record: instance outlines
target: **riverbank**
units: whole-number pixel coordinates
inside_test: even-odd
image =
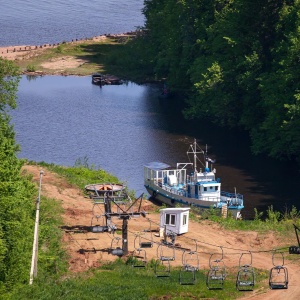
[[[295,236],[291,235],[291,240],[284,239],[273,231],[263,232],[248,230],[228,230],[216,223],[208,220],[197,221],[190,219],[189,224],[189,232],[176,238],[176,254],[172,263],[172,268],[182,266],[182,248],[194,249],[196,240],[201,265],[200,271],[207,271],[209,267],[209,258],[212,253],[219,253],[220,247],[224,252],[224,262],[226,266],[228,275],[226,281],[230,281],[233,287],[241,253],[248,254],[251,249],[253,258],[252,265],[261,273],[267,274],[272,267],[272,249],[285,247],[287,243],[295,243]],[[90,225],[93,220],[93,211],[101,212],[101,206],[94,207],[90,199],[86,197],[81,190],[67,182],[65,178],[43,167],[44,174],[41,194],[50,199],[55,199],[63,209],[62,217],[64,222],[62,243],[68,254],[69,271],[74,274],[96,269],[117,259],[107,251],[111,245],[113,236],[107,233],[77,232],[73,229]],[[296,280],[300,270],[299,261],[295,256],[294,261],[288,260],[284,262],[290,276],[288,289],[270,290],[266,279],[256,284],[254,290],[240,296],[234,295],[231,299],[277,299],[298,299],[300,292],[300,288]],[[130,254],[134,249],[134,242],[136,234],[143,228],[149,228],[149,220],[152,225],[153,237],[153,247],[146,249],[148,262],[157,259],[157,249],[161,239],[158,235],[157,225],[159,221],[158,207],[147,200],[143,200],[142,209],[148,213],[146,218],[131,218],[128,222],[128,242]],[[22,170],[27,174],[32,174],[34,182],[38,185],[41,166],[35,165],[25,165]],[[114,222],[120,232],[123,224],[118,218],[114,218]],[[208,293],[204,282],[197,282],[196,286],[201,286],[202,292]],[[191,285],[189,290],[191,298],[200,294],[193,291]],[[217,291],[213,299],[219,299],[218,295],[223,291]],[[179,289],[180,285],[173,285],[173,291]],[[262,274],[256,274],[258,278]]]
[[[13,61],[20,69],[20,73],[24,75],[71,75],[86,76],[98,72],[108,74],[113,74],[119,77],[130,79],[135,78],[144,77],[144,75],[139,75],[137,71],[134,73],[130,67],[125,65],[121,59],[132,54],[128,54],[128,46],[126,49],[126,44],[141,33],[141,31],[137,31],[118,34],[108,34],[80,40],[73,40],[69,42],[63,42],[55,44],[33,45],[24,45],[4,47],[0,47],[0,57]]]
[[[60,45],[65,44],[79,44],[84,43],[88,41],[97,42],[102,42],[108,39],[116,39],[120,42],[125,39],[129,37],[136,36],[137,32],[126,32],[128,33],[116,34],[111,34],[96,36],[90,38],[82,39],[75,39],[69,42],[63,42],[55,44],[30,45],[18,45],[12,46],[0,47],[0,57],[10,60],[23,60],[31,57],[32,55],[41,54],[44,50],[56,48]]]

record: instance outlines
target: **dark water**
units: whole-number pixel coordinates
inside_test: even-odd
[[[81,39],[109,33],[114,34],[132,31],[144,24],[144,17],[141,11],[143,7],[143,0],[107,0],[103,1],[95,0],[54,0],[50,1],[46,0],[12,0],[6,1],[2,0],[0,7],[0,26],[1,30],[0,39],[0,46],[19,45],[39,45],[49,43],[51,44],[76,39]]]
[[[233,191],[235,186],[238,192],[244,194],[246,207],[243,213],[244,217],[252,216],[254,207],[265,210],[271,204],[280,211],[293,205],[299,208],[297,188],[300,178],[297,168],[290,164],[281,163],[261,157],[252,156],[249,150],[249,141],[245,135],[220,129],[205,123],[183,121],[177,111],[178,103],[174,100],[167,102],[158,99],[158,87],[151,85],[138,85],[131,83],[119,86],[105,86],[101,88],[91,84],[91,77],[74,77],[44,76],[29,81],[23,76],[19,90],[18,108],[12,113],[17,135],[17,142],[21,144],[22,149],[20,156],[32,160],[71,166],[79,159],[88,158],[88,163],[102,168],[128,183],[129,188],[136,190],[137,196],[145,191],[143,185],[143,165],[151,161],[160,160],[174,165],[178,162],[187,162],[186,150],[195,137],[204,149],[207,143],[210,156],[216,159],[217,176],[221,178],[223,190]]]

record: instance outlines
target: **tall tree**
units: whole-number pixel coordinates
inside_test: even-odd
[[[16,107],[16,94],[19,80],[18,69],[14,66],[13,62],[0,58],[0,291],[6,288],[9,289],[18,284],[28,280],[30,267],[30,256],[32,244],[32,231],[34,222],[32,217],[33,207],[33,203],[32,198],[35,193],[34,186],[25,178],[20,175],[22,163],[17,157],[17,153],[19,149],[15,142],[15,135],[8,113],[10,109]]]

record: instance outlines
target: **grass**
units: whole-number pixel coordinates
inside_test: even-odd
[[[63,212],[61,207],[55,199],[45,198],[47,197],[41,197],[40,212],[39,241],[40,245],[39,258],[39,270],[38,270],[40,278],[48,277],[49,273],[50,273],[53,279],[58,279],[61,275],[62,272],[66,272],[68,266],[67,259],[67,255],[65,251],[61,246],[62,232],[59,227],[63,225],[63,222],[61,216]]]
[[[196,285],[179,285],[179,278],[180,268],[172,269],[170,277],[164,278],[157,278],[154,273],[153,269],[150,265],[146,269],[134,268],[119,258],[115,262],[105,265],[98,269],[73,277],[53,283],[41,281],[37,282],[32,286],[25,286],[19,291],[13,295],[13,299],[71,299],[120,299],[124,300],[143,299],[200,299],[206,298],[215,299],[236,299],[244,294],[236,290],[235,285],[235,274],[229,274],[224,282],[224,288],[221,290],[209,290],[206,286],[206,273],[202,271],[196,273]],[[267,273],[257,271],[257,282],[263,282],[267,277]],[[262,287],[260,283],[256,288]]]
[[[45,167],[49,170],[64,177],[69,184],[79,187],[85,193],[85,186],[89,184],[96,183],[104,183],[119,184],[123,184],[117,177],[93,165],[90,166],[88,163],[88,159],[85,157],[82,159],[77,159],[74,167],[70,167],[60,166],[43,162],[38,163],[41,167]],[[135,197],[135,191],[127,191],[129,195],[133,200]],[[37,163],[31,162],[27,162],[30,164],[35,164]]]
[[[114,176],[99,168],[92,166],[83,165],[81,161],[77,161],[74,167],[70,167],[60,166],[43,162],[38,163],[41,167],[45,167],[49,170],[62,176],[71,184],[78,187],[83,190],[87,184],[96,183],[120,183],[117,177]],[[33,162],[28,162],[31,163]]]

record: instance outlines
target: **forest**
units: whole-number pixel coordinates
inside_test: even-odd
[[[158,78],[165,78],[170,90],[185,95],[186,102],[184,112],[185,117],[191,119],[206,119],[221,126],[241,129],[250,135],[253,154],[261,153],[277,159],[284,159],[300,161],[299,77],[300,43],[300,0],[287,0],[283,1],[269,0],[144,0],[144,14],[146,19],[141,50],[145,55],[143,62]]]

